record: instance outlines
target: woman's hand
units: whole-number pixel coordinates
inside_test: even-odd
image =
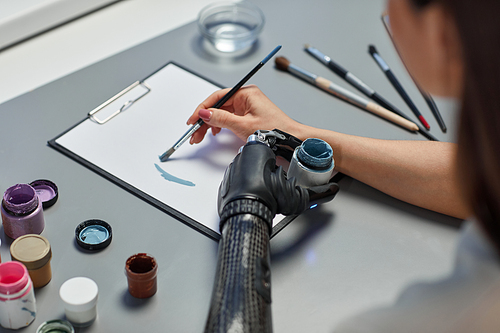
[[[222,128],[227,128],[244,141],[257,130],[271,130],[277,128],[290,133],[297,123],[289,117],[267,98],[261,90],[254,85],[250,85],[241,88],[223,105],[221,109],[215,109],[209,108],[213,105],[227,93],[231,89],[225,89],[217,91],[210,96],[198,106],[192,116],[188,119],[187,124],[192,126],[200,117],[206,123],[191,136],[190,144],[197,143],[202,141],[209,127],[214,135],[220,132]]]
[[[288,117],[255,86],[242,87],[221,109],[206,109],[213,105],[229,91],[228,89],[217,91],[200,104],[187,123],[194,124],[200,117],[206,123],[191,137],[191,143],[200,143],[210,126],[214,135],[224,128],[228,128],[244,141],[257,130],[271,130],[277,128],[304,140],[312,136],[327,141],[334,150],[335,169],[394,197],[412,204],[442,213],[461,218],[469,216],[470,210],[458,184],[455,165],[457,150],[456,144],[442,142],[411,140],[412,141],[382,140],[349,135],[323,129],[314,128],[297,122]]]

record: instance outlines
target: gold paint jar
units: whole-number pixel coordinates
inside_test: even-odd
[[[48,241],[45,237],[35,234],[27,234],[16,239],[10,246],[10,251],[12,260],[18,261],[24,264],[28,270],[31,279],[33,283],[34,288],[39,288],[44,286],[49,283],[52,277],[50,262],[52,256],[50,243]]]

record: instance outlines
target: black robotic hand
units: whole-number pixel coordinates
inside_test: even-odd
[[[316,204],[332,200],[338,190],[338,186],[335,182],[307,188],[296,186],[294,178],[288,180],[282,167],[276,167],[276,154],[283,150],[279,143],[285,141],[289,143],[291,136],[278,130],[272,131],[257,131],[249,140],[227,169],[219,190],[218,203],[219,213],[221,220],[221,230],[225,220],[231,216],[243,213],[254,214],[264,219],[270,226],[275,215],[279,213],[285,215],[299,214]],[[297,139],[292,137],[297,145],[301,142]]]
[[[218,262],[210,309],[204,332],[272,332],[271,309],[271,282],[269,238],[273,219],[278,212],[285,215],[299,214],[313,205],[333,199],[338,190],[338,185],[333,183],[307,188],[296,186],[295,179],[288,179],[282,168],[276,166],[276,154],[289,158],[296,145],[300,145],[300,140],[278,130],[272,131],[258,131],[250,137],[247,143],[229,166],[219,189],[218,204],[220,219],[221,239],[219,243]]]

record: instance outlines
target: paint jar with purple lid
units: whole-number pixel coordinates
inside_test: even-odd
[[[0,325],[5,328],[10,329],[17,329],[28,326],[36,318],[36,308],[35,297],[31,280],[29,276],[27,268],[21,263],[16,261],[11,261],[0,264]]]
[[[144,253],[139,253],[131,256],[126,260],[125,271],[127,278],[128,286],[128,290],[131,295],[137,298],[148,298],[154,295],[157,290],[157,274],[158,266],[155,258],[148,254]]]
[[[42,203],[33,187],[27,184],[16,184],[5,191],[2,201],[1,210],[2,221],[5,233],[8,237],[15,239],[26,234],[40,234],[43,230],[45,225],[43,213]]]

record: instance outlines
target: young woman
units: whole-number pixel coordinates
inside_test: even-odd
[[[216,92],[200,104],[188,121],[191,125],[200,117],[207,123],[192,136],[191,143],[200,143],[209,127],[215,135],[223,128],[228,128],[244,140],[257,129],[281,129],[300,138],[320,137],[333,147],[337,170],[402,200],[429,209],[457,217],[471,219],[462,232],[456,255],[456,268],[449,277],[436,283],[414,285],[407,289],[393,306],[371,311],[343,324],[337,330],[342,332],[500,332],[500,265],[499,261],[500,241],[500,18],[500,0],[388,0],[387,4],[394,41],[409,71],[423,89],[435,95],[451,97],[461,101],[460,124],[458,145],[443,142],[378,140],[347,135],[314,128],[293,121],[275,105],[255,85],[242,88],[222,109],[206,109],[226,94],[226,90]]]

